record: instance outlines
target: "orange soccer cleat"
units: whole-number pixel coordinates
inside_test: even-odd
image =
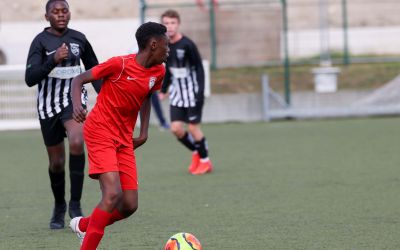
[[[190,174],[194,174],[193,173],[197,168],[200,162],[200,157],[198,153],[199,152],[194,152],[192,155],[192,161],[190,165],[189,166],[188,171]]]
[[[213,166],[211,161],[209,160],[202,162],[201,160],[198,166],[195,171],[192,172],[192,174],[197,175],[202,175],[207,173],[211,173],[213,170]]]

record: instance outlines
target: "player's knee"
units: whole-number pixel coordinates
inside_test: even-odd
[[[64,171],[65,162],[65,158],[63,157],[59,157],[55,159],[51,159],[49,163],[49,169],[52,171],[50,172],[56,173]]]
[[[119,189],[109,189],[111,190],[106,190],[103,192],[103,196],[102,201],[103,205],[111,210],[116,207],[118,203],[122,200],[123,194],[121,190]]]
[[[125,210],[125,214],[127,217],[130,216],[137,211],[138,207],[137,201],[136,203],[131,203],[126,206]]]
[[[199,131],[200,133],[200,128],[198,124],[190,124],[189,123],[188,128],[189,133],[194,134],[198,133]]]
[[[83,142],[83,138],[79,137],[74,137],[76,138],[72,138],[69,140],[69,144],[70,152],[73,154],[82,154],[84,149],[83,149],[84,147]]]
[[[177,126],[171,126],[170,129],[173,134],[177,137],[180,138],[184,136],[185,132],[183,129]]]
[[[179,131],[178,127],[171,125],[170,127],[170,131],[174,134],[178,132]]]
[[[122,204],[122,208],[121,208],[124,215],[127,217],[131,215],[137,211],[138,207],[138,199],[137,192],[133,192],[127,191],[128,192],[124,192],[124,195]]]

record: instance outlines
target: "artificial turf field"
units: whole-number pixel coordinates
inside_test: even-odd
[[[139,210],[127,220],[108,227],[99,249],[128,249],[147,250],[160,249],[170,236],[181,231],[191,232],[201,241],[205,250],[216,249],[248,250],[265,249],[400,249],[400,118],[365,119],[253,123],[211,124],[203,126],[209,142],[216,172],[203,176],[191,176],[185,172],[190,156],[169,133],[151,129],[149,142],[137,151],[140,184]],[[52,207],[52,200],[47,171],[47,158],[39,131],[20,131],[16,132],[0,132],[0,249],[79,249],[78,238],[68,229],[53,231],[47,228]],[[88,214],[101,197],[97,182],[86,178],[83,199],[83,210]]]

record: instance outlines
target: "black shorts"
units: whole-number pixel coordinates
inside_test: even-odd
[[[203,102],[197,102],[195,107],[187,107],[189,108],[182,107],[178,107],[170,105],[170,116],[171,122],[176,121],[182,121],[186,123],[190,123],[195,124],[201,123],[202,115]]]
[[[58,144],[62,142],[66,136],[66,131],[64,125],[65,122],[72,119],[72,115],[73,111],[72,109],[72,105],[69,105],[59,113],[52,117],[47,119],[40,119],[40,123],[42,135],[46,146],[53,146]]]

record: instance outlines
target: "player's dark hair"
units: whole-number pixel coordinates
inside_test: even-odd
[[[139,50],[141,50],[145,49],[148,43],[151,38],[155,38],[158,39],[166,34],[167,30],[165,26],[159,23],[153,22],[148,22],[141,25],[136,32],[135,36],[138,44]]]
[[[180,16],[178,12],[174,10],[170,9],[168,10],[167,10],[161,15],[161,19],[165,18],[163,17],[176,18],[180,24]]]
[[[58,1],[65,2],[69,8],[69,5],[67,1],[65,0],[48,0],[46,4],[46,8],[45,6],[46,13],[48,13],[50,9],[50,5],[55,2],[60,2]]]

